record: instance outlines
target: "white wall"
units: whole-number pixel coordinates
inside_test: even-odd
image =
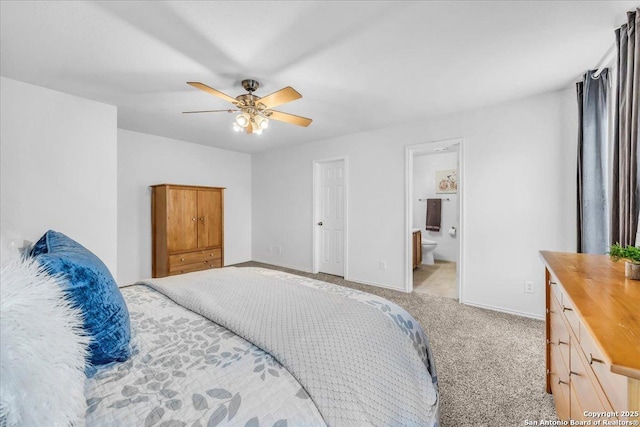
[[[151,277],[151,196],[150,185],[165,183],[225,187],[225,266],[251,260],[251,155],[140,133],[118,129],[118,258],[119,266],[118,281],[120,285],[129,284],[141,279]]]
[[[117,129],[115,107],[3,78],[0,91],[1,231],[14,231],[33,241],[49,228],[65,232],[101,257],[122,285],[150,275],[150,185],[164,182],[228,187],[225,196],[225,239],[226,265],[253,259],[310,271],[312,264],[312,161],[343,155],[349,156],[350,175],[348,279],[402,289],[405,279],[404,149],[407,145],[461,137],[465,137],[465,218],[460,228],[465,240],[463,274],[465,278],[465,302],[536,316],[544,315],[543,269],[538,256],[538,249],[575,251],[575,196],[576,112],[573,90],[550,93],[484,109],[432,118],[415,123],[257,154],[253,156]],[[523,294],[523,281],[534,279],[537,293]],[[268,245],[282,246],[282,254],[268,253]],[[379,270],[380,261],[387,261],[387,271]]]
[[[448,152],[444,153],[433,153],[414,156],[413,165],[413,228],[420,228],[423,237],[438,243],[434,252],[434,259],[457,262],[459,250],[458,236],[451,236],[447,233],[451,227],[459,228],[458,194],[442,194],[436,193],[436,187],[435,172],[441,170],[458,169],[458,152]],[[441,219],[441,228],[439,232],[426,230],[426,211],[427,203],[418,201],[418,199],[437,198],[442,198]]]
[[[33,242],[49,229],[63,232],[99,256],[115,276],[117,272],[117,111],[115,107],[2,77],[0,81],[0,156],[1,160],[0,193],[0,227],[3,233],[14,233]]]
[[[573,89],[541,95],[484,109],[432,118],[410,125],[405,125],[256,154],[253,159],[253,259],[309,271],[312,265],[312,160],[344,155],[349,156],[349,242],[347,279],[403,289],[405,277],[405,223],[404,202],[405,168],[404,164],[405,146],[432,141],[464,137],[464,207],[466,215],[460,228],[465,238],[463,275],[466,280],[464,302],[540,317],[544,314],[544,271],[538,255],[540,249],[575,251],[575,168],[577,115]],[[523,280],[535,280],[535,294],[523,294]],[[282,254],[268,253],[268,245],[282,245]],[[387,271],[379,270],[380,260],[387,261]]]

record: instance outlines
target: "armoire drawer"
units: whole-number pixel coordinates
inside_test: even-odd
[[[181,274],[191,272],[204,270],[214,268],[218,268],[222,267],[222,261],[220,258],[214,260],[200,261],[200,262],[182,265],[178,265],[170,268],[169,275]]]
[[[170,269],[171,269],[177,266],[195,263],[200,262],[209,261],[221,258],[221,251],[220,247],[215,249],[207,250],[178,254],[169,256],[169,265]]]

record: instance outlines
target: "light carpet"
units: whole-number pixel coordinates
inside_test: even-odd
[[[458,291],[456,271],[456,263],[444,261],[436,260],[434,265],[430,265],[420,264],[417,268],[413,270],[413,289],[415,293],[432,295],[458,299]]]
[[[424,294],[411,294],[355,283],[327,274],[312,274],[255,262],[247,262],[235,266],[242,267],[252,266],[275,269],[360,290],[381,296],[403,307],[420,323],[429,337],[435,357],[441,396],[442,427],[463,426],[525,426],[525,420],[557,420],[552,397],[545,392],[545,342],[543,321],[463,305],[452,299]]]

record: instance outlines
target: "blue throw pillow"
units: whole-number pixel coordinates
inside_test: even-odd
[[[48,233],[45,233],[35,244],[31,250],[30,252],[30,256],[34,257],[41,254],[46,253],[48,252],[47,243],[47,238],[46,238]]]
[[[74,306],[80,308],[83,314],[84,328],[91,341],[89,348],[89,361],[92,366],[88,366],[86,372],[89,377],[96,373],[93,367],[116,361],[125,361],[130,357],[130,326],[128,309],[115,281],[106,266],[98,257],[78,243],[61,233],[49,230],[35,245],[31,253],[51,274],[61,274],[65,280],[67,293]]]

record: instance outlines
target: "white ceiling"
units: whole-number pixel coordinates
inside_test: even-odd
[[[0,73],[7,77],[118,106],[118,127],[243,152],[254,152],[400,124],[436,114],[465,110],[567,87],[586,69],[595,66],[614,41],[614,29],[626,20],[625,12],[639,6],[637,1],[432,1],[357,1],[349,2],[201,1],[35,2],[2,1],[0,13]],[[307,129],[273,121],[264,135],[235,134],[230,126],[234,116],[224,113],[182,115],[181,111],[229,108],[229,103],[184,84],[188,81],[199,81],[234,96],[244,92],[239,83],[243,78],[255,78],[263,85],[256,94],[263,96],[290,84],[304,97],[277,109],[315,120]]]

